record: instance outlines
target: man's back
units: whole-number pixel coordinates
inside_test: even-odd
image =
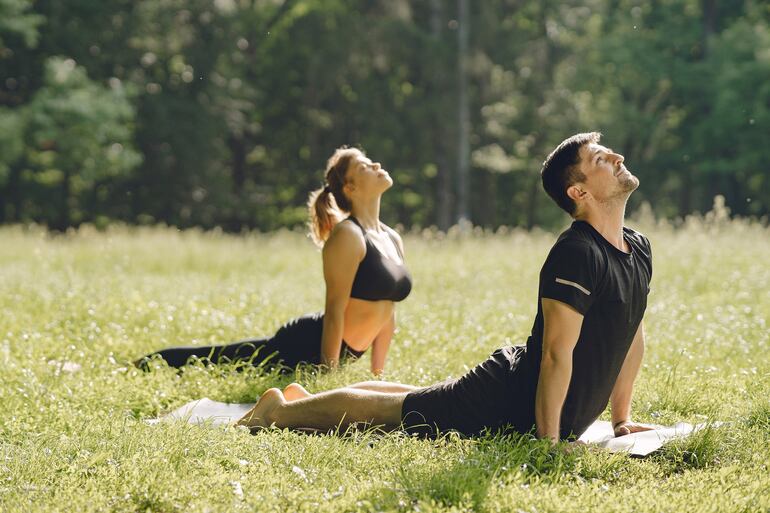
[[[582,433],[606,408],[614,384],[645,310],[652,271],[651,247],[648,240],[642,234],[628,228],[623,228],[623,236],[630,249],[630,253],[624,253],[612,245],[587,222],[576,221],[559,238],[549,254],[541,270],[538,300],[538,311],[531,334],[527,342],[527,352],[520,368],[532,390],[536,388],[542,355],[543,321],[542,298],[557,300],[568,305],[584,316],[579,338],[573,352],[572,376],[562,411],[560,427],[561,437]]]

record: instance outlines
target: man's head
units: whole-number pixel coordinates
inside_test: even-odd
[[[577,217],[590,205],[620,200],[624,201],[639,184],[639,180],[625,168],[623,156],[599,144],[601,134],[597,132],[576,134],[566,139],[546,158],[541,171],[541,176],[544,189],[559,206],[573,217]]]

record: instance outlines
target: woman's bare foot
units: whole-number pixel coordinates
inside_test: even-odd
[[[255,406],[241,418],[236,423],[236,425],[251,427],[268,427],[274,423],[274,410],[287,402],[279,388],[271,388],[264,392]]]
[[[313,396],[306,389],[297,383],[292,383],[284,388],[283,393],[284,398],[288,401],[292,401],[305,398]]]

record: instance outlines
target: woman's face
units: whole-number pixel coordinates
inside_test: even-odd
[[[382,168],[378,162],[374,162],[362,153],[358,153],[351,161],[347,173],[347,177],[350,196],[367,196],[380,195],[393,185],[393,181],[388,172]]]

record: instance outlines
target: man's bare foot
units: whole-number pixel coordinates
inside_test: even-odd
[[[264,392],[255,406],[236,422],[236,425],[251,427],[268,427],[274,423],[274,418],[273,414],[275,409],[286,403],[286,401],[280,389],[276,388],[271,388]]]
[[[283,395],[286,401],[294,401],[300,399],[302,399],[313,396],[306,389],[297,383],[292,383],[285,387],[283,391]]]

